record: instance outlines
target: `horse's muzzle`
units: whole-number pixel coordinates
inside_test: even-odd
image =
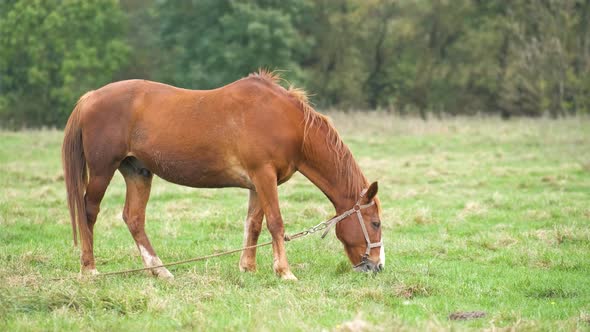
[[[364,259],[358,264],[353,267],[353,269],[357,272],[381,272],[383,269],[383,264],[374,262],[366,258],[362,258]]]

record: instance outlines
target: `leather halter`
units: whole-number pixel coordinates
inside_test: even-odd
[[[371,248],[375,248],[383,246],[382,238],[379,242],[372,243],[370,239],[362,216],[361,211],[362,210],[371,206],[375,204],[375,201],[373,200],[369,203],[362,205],[360,203],[367,191],[367,189],[363,189],[358,200],[352,208],[346,211],[340,215],[333,218],[325,222],[328,225],[321,237],[323,239],[327,234],[331,228],[339,222],[346,218],[355,213],[357,214],[357,218],[359,222],[364,235],[367,246],[366,252],[363,256],[363,261],[367,260],[369,256]]]

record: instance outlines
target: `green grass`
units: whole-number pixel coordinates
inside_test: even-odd
[[[61,132],[49,130],[0,133],[0,331],[25,330],[247,330],[381,330],[513,328],[519,330],[590,330],[590,118],[551,120],[448,119],[425,122],[378,114],[334,114],[333,120],[370,180],[379,180],[387,263],[385,271],[377,275],[353,273],[338,240],[333,235],[323,240],[314,236],[287,244],[289,262],[299,282],[283,282],[273,275],[271,248],[259,249],[257,273],[240,273],[237,267],[239,255],[170,268],[177,278],[172,282],[159,281],[143,273],[92,280],[49,281],[50,278],[76,276],[79,269],[78,250],[73,249],[60,164]],[[204,190],[181,187],[155,179],[147,214],[147,232],[164,263],[241,246],[248,192],[238,189]],[[95,251],[98,270],[104,272],[141,266],[140,256],[120,216],[124,200],[124,183],[118,173],[106,194],[95,232]],[[298,175],[280,188],[281,206],[288,234],[299,231],[330,217],[334,211],[326,198],[302,176]],[[485,311],[486,317],[467,321],[451,321],[446,317],[457,311]],[[265,229],[260,241],[271,238]]]

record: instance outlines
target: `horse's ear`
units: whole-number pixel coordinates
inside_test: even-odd
[[[373,182],[369,187],[366,192],[365,197],[367,201],[371,201],[376,195],[378,191],[378,184],[377,182]]]

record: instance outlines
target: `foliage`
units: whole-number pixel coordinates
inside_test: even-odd
[[[318,234],[286,243],[286,251],[298,283],[283,282],[272,273],[272,248],[259,248],[257,273],[241,273],[238,268],[239,254],[171,268],[176,280],[168,283],[142,273],[78,281],[79,249],[73,249],[59,154],[63,132],[55,130],[12,132],[0,132],[0,331],[82,330],[139,331],[185,330],[287,331],[358,330],[348,327],[351,321],[364,322],[370,331],[466,330],[587,331],[590,323],[590,207],[587,200],[590,195],[590,121],[586,116],[563,119],[523,119],[503,121],[497,117],[436,119],[427,122],[375,112],[367,113],[330,114],[369,180],[379,180],[383,234],[387,257],[385,270],[377,275],[354,273],[334,232],[321,241]],[[147,234],[164,263],[241,247],[248,198],[247,189],[193,189],[169,183],[155,177],[147,210]],[[103,200],[95,229],[96,268],[103,272],[142,266],[140,255],[121,216],[125,198],[125,182],[117,172]],[[286,234],[292,234],[334,216],[334,209],[322,192],[298,173],[278,188]],[[453,312],[485,311],[486,317],[467,321],[452,321],[447,318]],[[261,243],[271,239],[265,227],[260,236]],[[74,277],[63,281],[48,280],[61,277]]]
[[[249,0],[245,1],[223,0],[119,0],[68,1],[11,0],[0,3],[0,115],[4,125],[62,125],[78,95],[114,80],[142,77],[196,90],[214,88],[231,82],[261,67],[286,71],[282,77],[309,90],[319,108],[370,109],[388,109],[404,114],[434,115],[451,114],[499,113],[506,117],[515,115],[534,116],[549,114],[555,117],[590,112],[590,0],[421,0],[417,1],[369,0]]]
[[[2,91],[0,102],[0,115],[7,125],[20,124],[33,126],[44,125],[63,125],[78,97],[87,90],[93,89],[112,80],[114,75],[127,61],[130,54],[130,50],[121,34],[125,17],[115,1],[96,0],[92,1],[80,0],[60,1],[56,0],[16,0],[0,15],[0,84]]]
[[[173,59],[169,64],[169,70],[160,74],[164,81],[170,81],[182,86],[197,88],[212,88],[229,83],[261,67],[285,69],[293,72],[291,76],[298,77],[299,73],[298,61],[305,48],[305,41],[294,26],[306,6],[306,2],[301,0],[279,1],[264,0],[239,2],[235,1],[201,0],[178,3],[178,1],[165,1],[159,7],[162,23],[162,43],[167,59]]]

